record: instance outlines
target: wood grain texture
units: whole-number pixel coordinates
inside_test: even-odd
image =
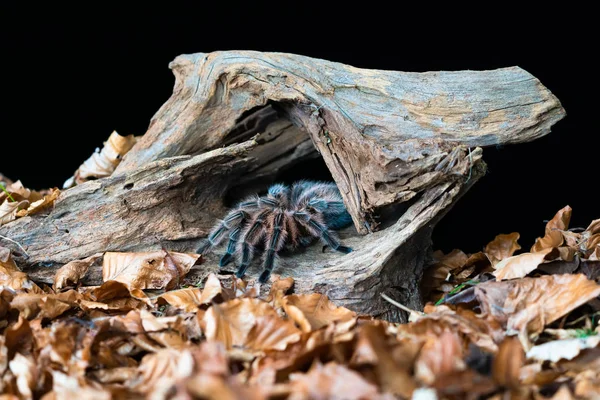
[[[551,126],[566,115],[557,98],[534,77],[523,69],[515,67],[486,71],[429,72],[421,73],[358,69],[344,64],[289,54],[236,51],[178,56],[170,65],[176,78],[173,95],[155,115],[145,136],[125,158],[117,172],[129,171],[152,160],[184,154],[195,154],[223,146],[241,114],[273,102],[285,111],[287,117],[307,132],[324,159],[341,191],[358,231],[364,233],[375,229],[374,215],[379,207],[410,199],[416,194],[443,181],[445,176],[434,169],[455,146],[478,147],[526,142],[547,134]]]

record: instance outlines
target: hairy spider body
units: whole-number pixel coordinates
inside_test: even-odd
[[[276,184],[270,187],[266,196],[261,197],[254,195],[239,202],[211,231],[206,242],[198,249],[198,253],[203,253],[212,247],[218,245],[226,236],[228,240],[227,248],[219,263],[220,267],[224,267],[236,257],[239,264],[236,276],[243,277],[257,251],[263,248],[263,271],[258,280],[263,283],[267,281],[276,263],[280,251],[284,248],[294,249],[310,245],[316,237],[326,245],[337,251],[344,253],[352,252],[351,248],[341,245],[336,235],[332,230],[340,229],[347,226],[352,222],[351,217],[345,208],[340,193],[334,183],[307,181],[300,181],[290,185]]]

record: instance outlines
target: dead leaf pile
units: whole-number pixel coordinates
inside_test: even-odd
[[[321,293],[295,294],[293,278],[272,277],[268,291],[254,282],[211,274],[196,286],[181,286],[187,272],[201,260],[199,255],[161,251],[141,253],[104,253],[68,263],[56,273],[53,287],[34,283],[18,267],[7,249],[0,248],[0,391],[11,398],[284,399],[409,399],[518,398],[527,399],[598,398],[600,394],[600,349],[598,264],[599,220],[580,232],[568,231],[570,209],[563,209],[548,223],[544,236],[537,240],[530,252],[517,255],[519,234],[499,235],[480,252],[471,256],[457,250],[445,255],[437,253],[437,263],[428,271],[427,288],[433,300],[411,323],[399,325],[361,315],[337,305]],[[97,287],[85,286],[86,274],[101,267],[104,283]]]
[[[0,225],[8,223],[18,218],[26,216],[40,212],[52,206],[61,192],[56,188],[42,191],[31,190],[24,187],[21,181],[12,182],[8,180],[0,182]]]

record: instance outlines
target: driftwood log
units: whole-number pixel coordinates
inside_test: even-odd
[[[19,264],[34,280],[50,282],[57,268],[67,262],[105,251],[137,251],[161,248],[183,251],[194,251],[216,221],[235,200],[252,191],[259,192],[291,170],[308,169],[321,157],[341,192],[355,225],[341,233],[343,242],[356,250],[348,255],[321,251],[321,246],[313,246],[302,252],[284,257],[273,273],[296,278],[295,292],[323,292],[339,305],[392,320],[404,320],[402,313],[379,298],[384,292],[411,308],[422,308],[419,283],[431,253],[431,233],[436,223],[471,185],[485,173],[481,147],[526,142],[548,134],[550,127],[566,114],[557,98],[529,73],[517,67],[486,71],[412,73],[359,69],[337,63],[288,54],[241,51],[178,56],[170,65],[176,79],[173,95],[154,116],[146,133],[125,158],[111,177],[89,182],[65,191],[49,214],[21,218],[0,228],[0,234],[22,244],[29,257],[13,246]],[[217,270],[216,256],[209,253],[205,263],[192,269],[191,278],[199,279]],[[98,267],[87,276],[88,284],[100,284],[101,278]],[[256,277],[257,265],[248,274]]]

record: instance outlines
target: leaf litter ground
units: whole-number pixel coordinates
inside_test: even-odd
[[[519,233],[501,234],[474,255],[455,250],[447,254],[438,252],[422,283],[428,302],[423,312],[411,312],[409,324],[395,324],[361,315],[335,304],[322,294],[293,294],[294,280],[273,275],[267,295],[259,296],[260,288],[254,279],[243,280],[211,274],[205,281],[186,285],[185,274],[202,260],[201,255],[171,252],[165,249],[146,253],[104,253],[68,263],[56,273],[53,287],[35,284],[17,267],[8,248],[0,247],[0,389],[4,398],[177,399],[476,399],[481,398],[552,399],[599,398],[600,394],[600,265],[600,220],[593,221],[587,229],[568,229],[572,209],[565,207],[556,214],[529,252],[520,252]],[[10,203],[27,200],[25,212],[10,212],[12,220],[37,211],[27,208],[37,200],[47,208],[59,194],[52,191],[33,195],[19,183],[11,183],[0,199]],[[89,266],[102,262],[104,284],[98,287],[80,286]]]

